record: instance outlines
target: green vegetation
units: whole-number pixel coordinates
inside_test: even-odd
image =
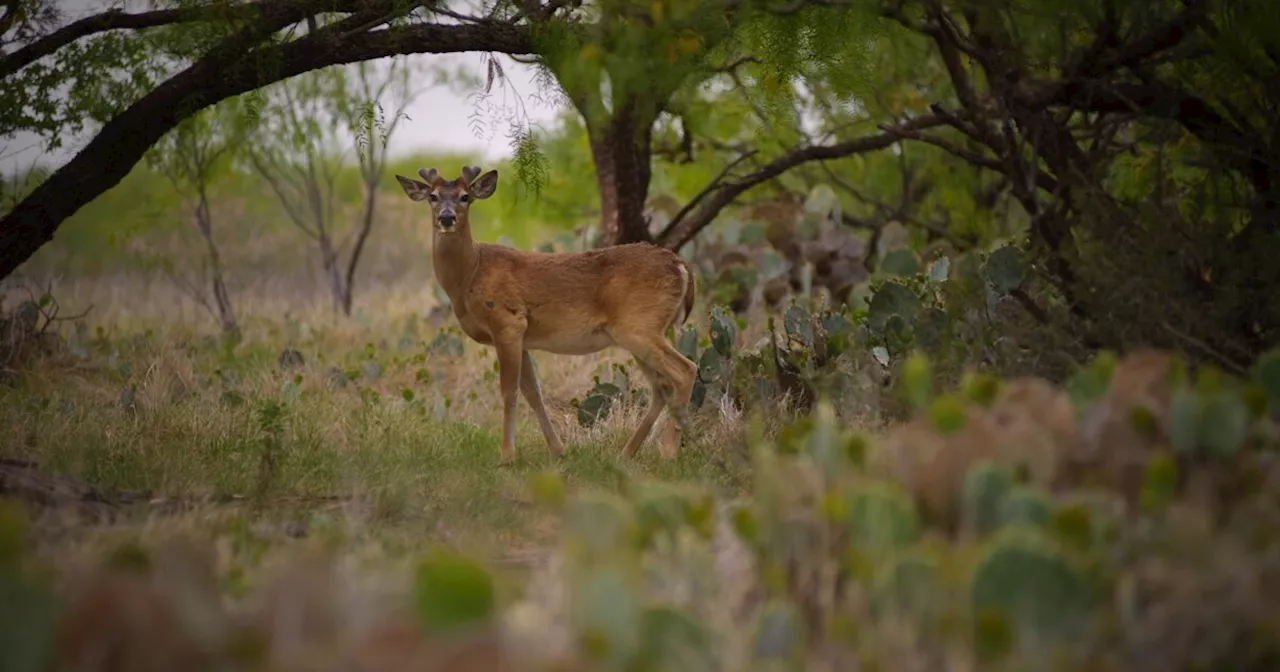
[[[0,180],[0,518],[0,668],[20,670],[327,669],[587,670],[928,669],[1158,671],[1280,669],[1280,311],[1277,15],[1264,0],[1027,2],[951,0],[484,2],[480,8],[369,0],[177,1],[127,18],[148,28],[107,29],[115,14],[64,33],[55,2],[0,3],[0,136],[33,131],[52,144],[83,127],[100,135],[59,172],[41,166]],[[550,417],[568,452],[553,460],[526,403],[520,402],[516,464],[498,468],[501,407],[495,354],[464,336],[433,276],[429,217],[391,179],[433,166],[452,177],[477,157],[397,150],[403,107],[430,80],[475,94],[477,129],[509,134],[498,192],[473,210],[476,239],[550,252],[646,239],[678,251],[695,268],[697,303],[668,337],[698,368],[685,443],[676,460],[659,458],[655,437],[631,460],[618,451],[653,400],[636,364],[618,350],[577,357],[533,353]],[[535,130],[512,95],[509,55],[532,64],[543,96],[561,104],[556,124]],[[406,54],[481,51],[480,75],[419,68]]]

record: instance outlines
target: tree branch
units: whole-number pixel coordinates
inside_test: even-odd
[[[235,38],[160,85],[109,122],[76,156],[62,166],[0,221],[0,279],[8,275],[52,237],[60,224],[97,196],[115,186],[165,133],[202,109],[220,101],[316,69],[401,54],[482,51],[524,54],[534,53],[532,40],[526,29],[503,21],[461,25],[417,24],[337,37],[324,31],[287,44],[235,51]],[[253,66],[264,61],[278,66],[268,69]]]
[[[680,248],[714,220],[717,215],[740,195],[755,186],[778,176],[790,169],[808,162],[842,158],[856,154],[871,152],[886,148],[900,141],[902,131],[917,131],[944,125],[944,121],[937,116],[928,115],[901,123],[893,132],[886,132],[831,145],[811,146],[795,150],[772,161],[756,171],[734,181],[723,183],[707,194],[699,206],[689,211],[687,215],[674,219],[658,237],[658,244],[673,250]]]
[[[758,153],[756,150],[751,150],[739,156],[725,166],[715,178],[674,215],[670,223],[658,238],[665,236],[674,224],[682,220],[698,204],[723,183],[724,178],[738,165]]]
[[[880,125],[881,129],[891,133],[897,133],[900,137],[917,141],[937,147],[976,166],[984,168],[1013,177],[1007,167],[995,158],[983,156],[970,150],[954,145],[943,139],[931,134],[896,129],[887,125]],[[1052,193],[1058,190],[1058,181],[1053,177],[1033,167],[1035,174],[1036,187]]]
[[[1176,47],[1204,21],[1207,15],[1208,3],[1204,0],[1186,1],[1187,8],[1165,24],[1138,38],[1131,41],[1109,57],[1104,57],[1106,43],[1093,49],[1088,55],[1081,59],[1079,66],[1067,70],[1069,78],[1092,78],[1127,67],[1131,67],[1150,57]]]
[[[711,68],[711,72],[719,74],[723,74],[732,72],[736,70],[740,67],[747,64],[759,64],[763,62],[760,59],[754,56],[747,55],[739,57],[732,61],[724,65]]]
[[[364,4],[358,0],[331,0],[323,4],[310,0],[265,0],[261,2],[232,4],[211,3],[206,5],[135,13],[127,13],[119,9],[113,9],[78,20],[10,54],[0,57],[0,78],[8,77],[30,64],[84,37],[114,30],[138,30],[199,21],[245,19],[266,27],[275,26],[271,32],[319,12],[355,12]]]

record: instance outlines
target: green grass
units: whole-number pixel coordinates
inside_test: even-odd
[[[551,517],[529,501],[529,476],[548,469],[561,473],[570,487],[616,489],[634,478],[704,485],[732,496],[746,486],[744,476],[707,457],[708,447],[692,436],[677,460],[668,463],[657,456],[658,430],[637,459],[622,458],[619,449],[639,418],[636,409],[624,409],[593,431],[580,428],[566,396],[590,386],[582,375],[564,379],[551,361],[540,364],[567,455],[553,460],[526,403],[520,402],[517,438],[518,462],[513,468],[498,468],[500,413],[490,353],[473,345],[460,357],[418,355],[435,333],[424,327],[416,347],[401,351],[352,347],[363,339],[372,342],[377,331],[350,327],[322,335],[302,346],[309,363],[297,371],[279,371],[273,355],[285,345],[265,335],[230,352],[214,344],[177,333],[121,334],[92,341],[79,358],[66,354],[40,363],[11,386],[0,390],[0,422],[13,437],[0,456],[34,462],[46,473],[72,478],[104,491],[144,491],[161,498],[211,497],[222,502],[236,495],[253,520],[306,521],[343,499],[354,503],[364,524],[381,535],[443,534],[455,545],[495,558],[547,543],[554,531]],[[329,363],[353,369],[371,358],[381,364],[377,379],[358,378],[339,388],[330,381]],[[415,372],[425,366],[434,371],[432,382],[415,381]],[[447,415],[438,418],[432,410],[441,399],[449,399]],[[404,400],[403,389],[414,389],[414,402]],[[265,507],[255,508],[257,493],[264,493]],[[591,373],[608,367],[606,358]]]

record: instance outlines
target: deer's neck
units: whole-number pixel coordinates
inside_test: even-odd
[[[435,276],[455,307],[460,305],[477,264],[477,253],[475,244],[469,232],[461,232],[453,234],[436,234],[434,238],[433,253],[433,264]]]

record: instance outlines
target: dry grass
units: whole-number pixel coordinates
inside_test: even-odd
[[[161,276],[119,274],[108,278],[55,282],[54,294],[68,312],[95,306],[79,332],[68,323],[61,330],[75,350],[28,368],[12,388],[0,390],[0,424],[8,429],[1,457],[33,462],[46,472],[78,479],[98,488],[148,491],[156,498],[250,498],[261,490],[272,503],[261,516],[283,526],[332,515],[330,500],[343,499],[342,515],[391,534],[444,541],[497,558],[528,552],[555,530],[527,504],[526,483],[529,473],[554,467],[576,485],[610,487],[623,475],[702,483],[736,492],[744,478],[724,459],[708,459],[744,441],[741,418],[728,407],[703,413],[703,428],[673,464],[659,461],[655,447],[662,420],[637,461],[622,460],[617,454],[641,409],[625,405],[591,428],[580,427],[571,400],[589,390],[594,376],[609,376],[613,364],[629,364],[629,354],[619,350],[583,357],[534,354],[553,421],[570,451],[566,461],[552,463],[531,412],[522,404],[518,432],[519,463],[514,470],[497,470],[500,406],[492,350],[465,341],[463,355],[422,354],[438,330],[423,319],[436,304],[431,292],[412,283],[363,289],[353,318],[336,317],[320,287],[312,297],[251,293],[234,297],[244,325],[244,341],[230,354],[217,343],[213,321],[191,299]],[[282,370],[275,358],[284,347],[296,348],[307,361],[300,369]],[[361,373],[343,387],[334,386],[332,368]],[[382,369],[375,379],[361,372],[369,360]],[[279,403],[278,429],[263,416]],[[296,398],[284,390],[300,375]]]

